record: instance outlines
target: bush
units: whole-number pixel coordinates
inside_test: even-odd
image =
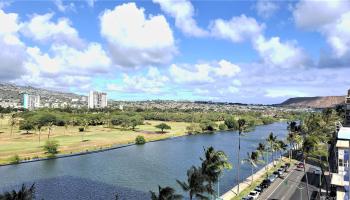
[[[201,127],[198,125],[200,124],[192,123],[190,125],[186,127],[186,131],[187,130],[189,134],[194,134],[201,133],[202,131]]]
[[[79,132],[84,132],[85,128],[84,130],[84,127],[79,127]]]
[[[204,120],[200,123],[200,127],[201,127],[203,131],[214,131],[217,126],[217,124],[213,121],[208,120]]]
[[[19,156],[17,154],[15,155],[14,156],[10,158],[10,163],[12,164],[16,164],[20,163],[21,160]]]
[[[45,145],[44,144],[44,149],[46,152],[47,153],[53,155],[58,153],[58,145],[59,147],[58,141],[54,141],[54,140],[52,141],[47,141]]]
[[[219,130],[226,130],[229,128],[226,126],[227,125],[223,123],[219,125]]]
[[[136,137],[135,140],[135,144],[141,145],[139,144],[145,144],[146,142],[145,138],[143,138],[145,137],[140,135]]]

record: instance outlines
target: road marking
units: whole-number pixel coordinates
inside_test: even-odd
[[[271,195],[267,196],[266,200],[267,198],[268,200],[271,196],[279,187],[284,181],[286,179],[292,174],[292,171],[283,179],[282,180],[277,186],[270,194]],[[293,171],[295,169],[294,167]]]

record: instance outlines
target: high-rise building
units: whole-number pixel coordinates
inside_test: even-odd
[[[94,91],[90,91],[88,99],[88,108],[103,108],[107,107],[107,93],[105,93]]]
[[[21,104],[22,102],[22,107],[25,109],[32,110],[36,108],[39,108],[40,106],[40,96],[36,95],[32,95],[25,93],[23,93],[22,95]]]
[[[350,88],[348,91],[348,94],[345,101],[345,117],[344,126],[349,127],[350,127]]]

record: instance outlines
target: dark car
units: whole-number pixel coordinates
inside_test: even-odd
[[[268,179],[264,179],[262,183],[261,182],[260,187],[265,188],[269,187],[271,183],[272,182]]]

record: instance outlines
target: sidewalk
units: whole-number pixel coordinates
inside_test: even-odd
[[[237,196],[237,186],[235,186],[220,197],[221,198],[224,200],[230,200],[236,196]],[[240,192],[241,192],[248,187],[249,187],[252,181],[252,176],[248,176],[244,181],[240,183]],[[261,177],[265,175],[266,171],[265,166],[253,175],[253,180],[256,180]],[[272,162],[268,164],[268,168],[270,169],[273,167],[273,163]]]

